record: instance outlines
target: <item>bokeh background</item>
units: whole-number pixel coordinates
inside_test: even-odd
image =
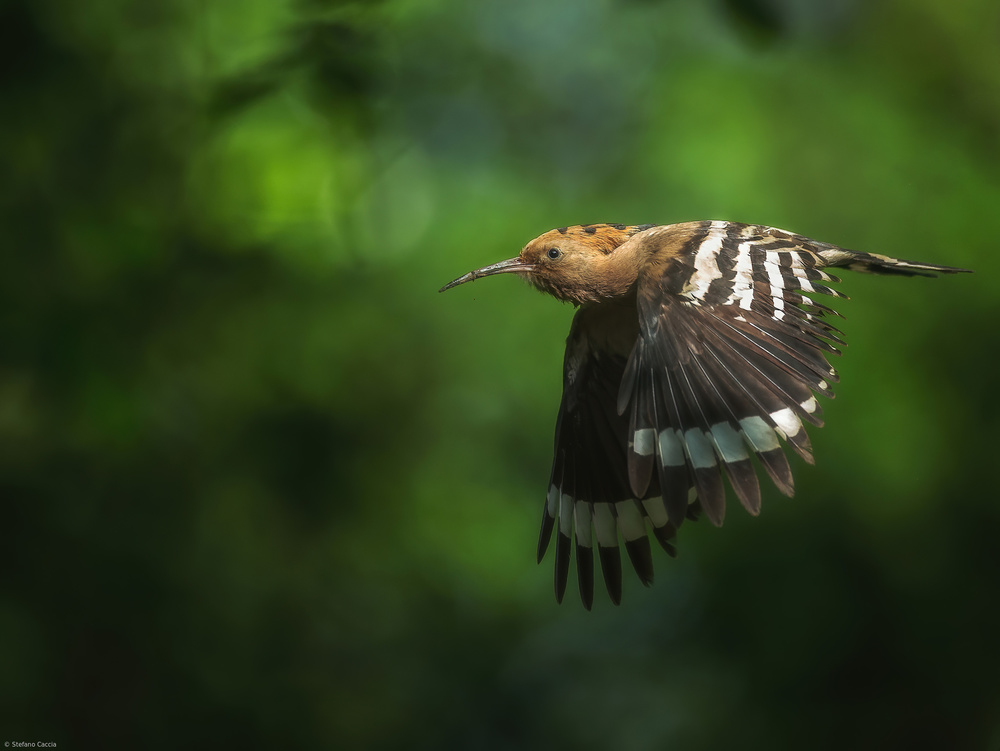
[[[1000,6],[992,0],[660,0],[382,0],[106,0],[100,3],[6,0],[0,4],[3,271],[0,275],[0,741],[56,741],[59,748],[612,749],[1000,749],[1000,517],[996,364],[1000,310]],[[850,247],[976,269],[977,274],[931,280],[848,276],[842,382],[814,439],[816,467],[794,460],[796,498],[766,488],[762,517],[752,520],[733,503],[725,527],[684,526],[678,560],[656,555],[658,582],[648,591],[629,577],[620,609],[599,595],[593,612],[553,601],[550,563],[533,563],[561,381],[562,346],[573,311],[506,276],[437,295],[438,287],[467,270],[513,256],[527,240],[554,226],[591,222],[660,223],[713,218],[771,224]]]

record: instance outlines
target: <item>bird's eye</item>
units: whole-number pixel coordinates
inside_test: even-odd
[[[550,248],[547,252],[547,258],[555,260],[561,256],[561,251],[557,248]]]

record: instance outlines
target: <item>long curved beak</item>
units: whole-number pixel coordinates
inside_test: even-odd
[[[492,275],[506,273],[529,272],[533,270],[533,265],[525,262],[518,258],[513,258],[476,270],[472,271],[456,279],[442,287],[438,292],[442,292],[467,282],[473,281],[479,278]]]

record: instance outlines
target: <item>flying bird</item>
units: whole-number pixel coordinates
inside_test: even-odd
[[[555,528],[555,599],[563,601],[574,541],[580,596],[588,611],[593,605],[595,542],[605,585],[613,604],[621,603],[622,579],[619,537],[640,580],[649,587],[654,576],[647,526],[668,555],[675,556],[674,539],[680,524],[703,513],[713,525],[722,525],[725,512],[724,474],[743,507],[754,516],[760,512],[761,493],[752,456],[784,495],[793,495],[793,475],[779,439],[810,464],[814,461],[804,424],[823,425],[816,394],[831,398],[838,375],[826,359],[843,341],[827,315],[840,315],[814,298],[819,295],[846,297],[826,284],[841,281],[823,269],[834,267],[879,274],[926,276],[967,270],[850,250],[771,227],[722,221],[703,221],[666,225],[591,224],[554,229],[529,242],[517,257],[475,270],[445,285],[441,291],[487,276],[514,272],[542,291],[578,307],[568,337],[564,361],[562,400],[556,422],[554,456],[536,553],[541,563]]]

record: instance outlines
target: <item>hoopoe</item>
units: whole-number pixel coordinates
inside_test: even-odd
[[[704,221],[667,225],[585,224],[551,230],[528,243],[517,257],[470,272],[442,287],[441,292],[484,276],[516,273],[540,290],[579,307],[570,329],[564,360],[563,395],[556,423],[554,456],[536,555],[541,563],[555,527],[555,595],[563,601],[574,539],[580,595],[588,611],[593,605],[595,540],[603,576],[612,603],[620,604],[622,587],[619,535],[639,579],[648,587],[654,578],[647,524],[668,555],[675,555],[673,540],[682,522],[703,512],[712,524],[721,526],[726,509],[722,470],[739,500],[751,515],[759,514],[761,494],[751,456],[755,457],[782,494],[793,494],[793,477],[779,438],[810,464],[814,461],[804,423],[822,426],[816,394],[831,398],[838,376],[824,355],[839,354],[840,331],[823,316],[837,313],[808,295],[846,296],[825,285],[840,280],[822,269],[833,267],[880,274],[926,276],[967,270],[849,250],[772,227],[721,221]]]

